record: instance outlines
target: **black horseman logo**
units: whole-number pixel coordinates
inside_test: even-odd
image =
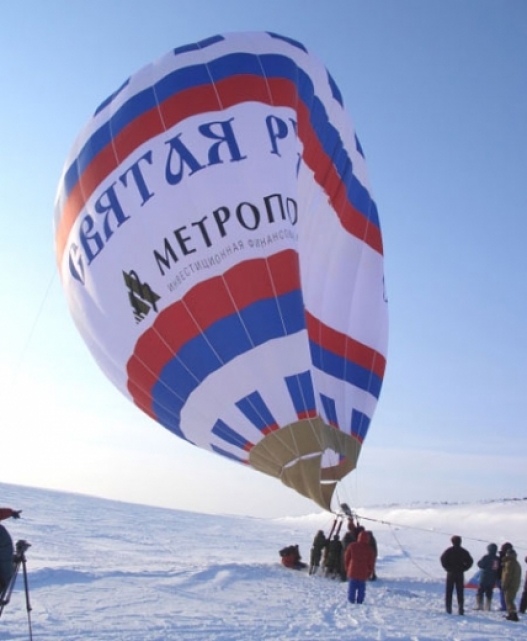
[[[127,272],[123,272],[123,276],[128,292],[129,300],[134,313],[134,317],[137,323],[141,322],[151,310],[157,313],[157,302],[161,297],[151,289],[148,283],[142,283],[134,270]]]

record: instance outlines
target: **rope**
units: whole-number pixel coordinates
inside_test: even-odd
[[[391,533],[404,556],[420,571],[424,574],[430,578],[434,579],[437,578],[428,572],[413,559],[410,555],[405,549],[396,535],[394,530],[391,524],[389,524],[390,529]]]
[[[452,536],[452,532],[447,532],[430,528],[400,524],[389,521],[362,516],[355,513],[356,518],[361,520],[375,522],[388,526],[392,526],[431,533],[449,537]],[[463,536],[464,540],[479,542],[487,545],[490,541],[488,539],[484,539],[473,537]],[[523,545],[523,541],[519,543]]]
[[[28,334],[26,341],[21,350],[20,355],[15,367],[13,382],[17,378],[22,363],[31,341],[34,333],[43,311],[44,307],[57,274],[57,269],[53,268],[52,274],[47,286],[33,322]]]

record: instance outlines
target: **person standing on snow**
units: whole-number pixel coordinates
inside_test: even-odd
[[[342,549],[341,554],[340,573],[341,581],[346,581],[347,579],[345,561],[345,553],[348,546],[353,542],[357,541],[358,535],[364,528],[359,525],[360,524],[355,525],[353,517],[348,517],[348,523],[347,530],[342,539]]]
[[[357,541],[350,544],[347,548],[345,554],[345,563],[348,582],[348,602],[362,604],[365,598],[366,586],[366,582],[372,575],[375,565],[375,554],[374,550],[370,544],[370,536],[368,532],[362,531],[359,535]]]
[[[515,603],[515,599],[521,583],[521,567],[517,559],[517,552],[513,549],[509,549],[506,553],[503,564],[501,583],[503,593],[507,610],[507,614],[506,619],[512,621],[519,621]]]
[[[507,550],[513,549],[513,545],[509,542],[506,542],[501,545],[498,557],[499,557],[499,566],[498,571],[497,584],[500,590],[500,611],[506,611],[506,607],[504,595],[502,588],[501,580],[504,562],[505,557]]]
[[[452,601],[454,588],[456,589],[456,593],[458,605],[458,614],[464,615],[464,572],[468,570],[473,564],[473,560],[468,551],[461,546],[462,540],[460,536],[455,535],[451,537],[452,546],[444,551],[440,558],[441,565],[445,569],[446,573],[445,602],[446,612],[452,614]]]
[[[342,547],[342,543],[338,534],[335,534],[332,540],[329,541],[327,547],[327,554],[325,564],[325,576],[333,579],[340,574],[339,573],[341,561]]]
[[[527,611],[527,574],[526,572],[526,576],[522,594],[521,597],[519,608],[519,612],[523,614]],[[524,560],[527,564],[527,555]]]
[[[328,541],[323,531],[324,530],[319,530],[315,536],[312,545],[310,552],[310,560],[309,575],[316,574],[316,573],[320,565],[321,560],[323,551],[327,545]]]
[[[368,580],[372,581],[377,580],[377,576],[375,570],[375,566],[378,554],[378,551],[377,542],[373,534],[373,532],[368,530],[367,532],[369,535],[369,543],[372,548],[374,552],[374,568],[372,573]]]
[[[9,584],[13,571],[13,567],[14,548],[12,539],[6,528],[0,524],[0,596]],[[19,519],[21,510],[16,511],[10,508],[0,508],[0,520],[4,520],[10,518]]]
[[[476,596],[476,610],[483,610],[490,611],[493,592],[497,580],[499,564],[499,559],[497,555],[497,545],[491,542],[486,549],[488,553],[481,558],[477,564],[481,571],[479,578],[479,584]],[[485,603],[483,606],[483,600],[485,596]]]

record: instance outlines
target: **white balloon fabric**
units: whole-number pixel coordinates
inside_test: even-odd
[[[386,361],[388,325],[384,284],[382,239],[376,206],[371,196],[363,153],[338,89],[325,67],[298,42],[273,33],[232,33],[178,48],[131,76],[97,111],[81,132],[69,156],[59,185],[55,214],[55,240],[58,265],[71,314],[90,350],[107,377],[143,411],[176,435],[196,445],[273,475],[329,511],[335,484],[354,468],[380,394]]]

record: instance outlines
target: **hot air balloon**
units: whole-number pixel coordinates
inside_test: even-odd
[[[78,329],[103,372],[136,406],[179,438],[277,478],[329,511],[337,482],[354,469],[381,391],[386,361],[388,320],[384,286],[383,249],[377,208],[370,192],[364,155],[336,84],[322,63],[295,40],[267,32],[220,35],[176,49],[134,74],[98,108],[75,141],[59,184],[55,209],[55,244],[58,266],[70,312]]]

